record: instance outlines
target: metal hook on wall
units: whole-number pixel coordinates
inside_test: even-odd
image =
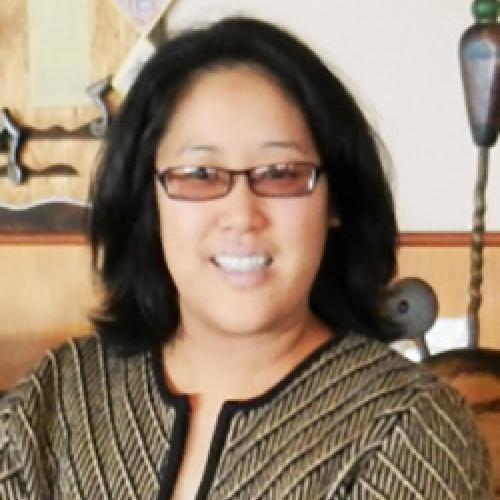
[[[29,176],[68,175],[78,175],[78,171],[72,166],[60,164],[50,166],[42,170],[32,170],[20,163],[20,151],[27,140],[47,139],[51,140],[72,139],[102,139],[106,134],[109,126],[110,116],[104,97],[110,88],[111,77],[107,77],[90,85],[86,91],[100,112],[99,118],[74,130],[68,130],[58,126],[43,130],[30,127],[22,127],[15,123],[8,110],[4,108],[0,112],[0,138],[3,139],[1,146],[7,147],[8,155],[7,165],[0,167],[0,176],[5,172],[8,178],[15,184],[22,184]]]
[[[18,157],[21,141],[21,130],[15,126],[10,117],[6,109],[2,109],[0,113],[0,135],[3,134],[7,136],[8,160],[6,167],[7,177],[15,184],[19,184],[23,182],[23,170],[18,161]]]
[[[86,88],[87,93],[94,103],[99,109],[101,114],[100,118],[89,124],[89,128],[92,135],[97,138],[102,138],[106,135],[110,121],[108,108],[104,100],[105,94],[109,91],[111,83],[111,77],[109,76],[93,83]]]

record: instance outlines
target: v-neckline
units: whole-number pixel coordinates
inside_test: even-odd
[[[260,395],[244,400],[227,400],[221,406],[212,435],[208,453],[195,500],[202,500],[206,498],[210,490],[224,446],[231,421],[236,412],[246,412],[256,409],[269,403],[285,390],[327,351],[340,343],[345,337],[347,333],[336,332],[306,356],[294,367],[276,383]],[[168,455],[164,460],[160,482],[160,493],[158,498],[163,500],[171,497],[184,454],[189,427],[190,414],[189,397],[184,394],[175,394],[168,386],[165,376],[162,354],[162,347],[160,346],[151,352],[153,372],[157,389],[166,404],[174,409],[175,417]]]

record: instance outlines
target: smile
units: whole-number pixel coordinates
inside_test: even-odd
[[[226,271],[233,272],[252,272],[259,271],[270,265],[272,260],[270,256],[262,254],[255,254],[253,255],[239,256],[233,255],[216,255],[211,258],[212,262],[218,267]]]

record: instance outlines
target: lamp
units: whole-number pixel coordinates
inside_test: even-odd
[[[486,209],[485,196],[489,165],[489,148],[495,144],[500,126],[500,25],[497,21],[500,11],[500,2],[496,0],[474,0],[472,10],[476,22],[465,31],[460,41],[460,59],[463,84],[469,121],[473,139],[478,148],[478,172],[474,195],[474,209],[471,248],[469,295],[469,303],[467,313],[468,335],[468,348],[478,348],[479,334],[479,311],[481,303],[481,292],[483,261],[484,214]]]

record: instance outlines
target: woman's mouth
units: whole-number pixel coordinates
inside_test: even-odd
[[[271,264],[272,259],[269,255],[265,254],[237,255],[225,254],[219,254],[212,256],[211,261],[219,268],[228,272],[239,272],[243,273],[256,272],[263,270]]]

